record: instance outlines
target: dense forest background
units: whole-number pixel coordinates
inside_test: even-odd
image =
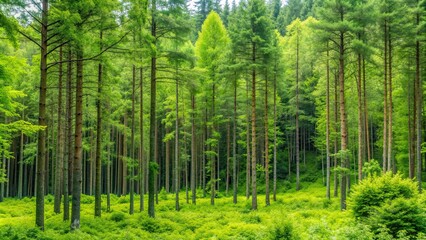
[[[423,106],[423,79],[425,75],[426,2],[417,0],[297,0],[279,1],[248,0],[225,2],[206,0],[188,2],[184,0],[80,0],[25,1],[17,0],[1,0],[0,11],[0,198],[37,196],[36,224],[44,229],[44,195],[54,193],[55,213],[63,212],[65,221],[71,219],[71,228],[80,228],[80,194],[95,195],[95,216],[101,216],[101,203],[110,208],[110,194],[130,196],[130,215],[136,207],[154,217],[159,191],[175,192],[175,209],[179,210],[181,201],[196,203],[197,198],[210,196],[211,205],[219,195],[232,195],[235,204],[239,194],[252,199],[251,209],[258,209],[257,193],[261,193],[267,206],[276,194],[294,183],[297,190],[303,188],[303,183],[322,180],[326,188],[325,197],[340,197],[342,210],[346,208],[346,196],[352,186],[373,171],[399,172],[406,177],[416,179],[421,192],[422,175],[425,170]],[[149,198],[138,198],[139,203],[133,203],[136,195],[149,194]],[[101,202],[101,194],[107,194],[107,202]]]

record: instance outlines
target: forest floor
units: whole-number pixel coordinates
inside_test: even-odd
[[[174,195],[161,192],[159,196],[159,203],[156,207],[156,219],[149,218],[146,212],[139,213],[139,198],[135,197],[135,215],[128,215],[129,196],[117,197],[111,194],[111,211],[106,213],[106,196],[103,196],[103,210],[101,218],[94,218],[94,197],[82,195],[81,229],[76,231],[69,231],[69,223],[62,220],[63,215],[53,213],[53,196],[46,196],[45,231],[42,232],[35,227],[35,198],[13,199],[6,199],[0,205],[0,239],[174,239],[289,239],[344,239],[343,235],[347,235],[356,224],[350,211],[340,211],[339,198],[325,199],[325,188],[322,183],[306,184],[303,189],[297,192],[293,189],[277,195],[277,201],[273,201],[271,196],[271,206],[265,206],[265,195],[258,195],[258,211],[251,211],[251,199],[248,200],[240,194],[237,205],[232,203],[232,196],[216,198],[214,207],[210,203],[210,198],[198,198],[196,205],[186,203],[185,192],[181,192],[181,208],[180,212],[175,211]]]

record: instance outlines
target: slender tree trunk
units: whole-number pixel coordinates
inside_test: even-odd
[[[372,157],[371,158],[370,146],[370,142],[368,118],[367,98],[366,95],[366,69],[365,58],[362,59],[363,77],[363,92],[364,116],[364,127],[365,135],[364,133],[365,139],[365,148],[367,151],[367,161],[370,161]]]
[[[22,130],[21,129],[20,137],[20,141],[19,160],[19,164],[18,183],[18,198],[21,199],[22,199],[23,195],[23,182],[24,164],[23,154],[24,148],[24,134]],[[21,119],[24,120],[24,111],[22,111],[22,114]]]
[[[388,51],[388,42],[387,23],[385,20],[384,27],[384,105],[383,110],[384,108],[383,121],[383,171],[384,173],[387,169],[387,156],[388,150],[387,152],[388,143],[387,139],[388,133],[387,125],[388,116],[387,111],[388,113],[388,94],[387,89],[388,91],[388,84],[387,86],[388,80],[387,72],[388,68],[388,55],[387,57]]]
[[[132,101],[131,118],[132,122],[131,129],[131,137],[130,158],[130,190],[130,200],[129,213],[130,215],[134,214],[134,199],[135,183],[134,179],[135,171],[135,166],[134,168],[135,163],[134,158],[135,160],[135,110],[136,80],[136,67],[137,66],[133,65],[132,70]]]
[[[237,124],[236,120],[237,116],[237,78],[235,78],[234,89],[234,98],[233,127],[233,176],[233,203],[236,204],[237,202],[237,194],[238,190],[237,177],[237,162],[236,143],[237,145],[236,138],[236,134],[237,128],[236,124]]]
[[[230,163],[230,118],[227,124],[227,147],[226,170],[226,182],[225,180],[226,186],[225,184],[226,190],[226,194],[228,197],[229,189],[230,171],[229,167]]]
[[[417,137],[416,146],[417,171],[418,191],[422,193],[422,158],[421,151],[422,145],[421,147],[422,141],[422,121],[423,99],[423,92],[422,81],[420,77],[420,50],[421,52],[420,46],[420,42],[417,38],[416,45],[416,80],[417,84],[416,93],[416,105],[417,109],[416,114],[416,133]],[[418,26],[420,23],[420,14],[421,13],[417,12],[416,17],[416,22]],[[416,34],[419,35],[419,33]]]
[[[155,156],[155,150],[156,140],[155,136],[156,116],[155,117],[156,111],[156,57],[154,54],[151,59],[151,87],[150,118],[150,130],[149,157],[149,161],[148,184],[148,190],[149,194],[148,199],[148,215],[153,218],[155,217],[154,201],[155,187],[155,180],[157,169],[156,161]],[[155,38],[156,40],[156,0],[152,0],[152,6],[151,33],[154,40],[154,45],[156,45]]]
[[[256,71],[255,67],[253,67],[252,72],[252,84],[251,107],[251,113],[252,135],[252,142],[251,161],[252,159],[251,166],[251,173],[252,195],[252,208],[253,210],[257,210],[257,198],[256,175]],[[256,44],[252,42],[252,63],[256,65]]]
[[[344,34],[343,32],[340,33],[339,66],[339,78],[340,88],[339,92],[340,106],[340,114],[341,136],[341,149],[343,156],[341,160],[341,168],[349,168],[347,152],[347,125],[345,105],[345,80],[344,69],[345,65],[344,60],[345,47]],[[346,196],[347,174],[343,172],[341,179],[341,210],[346,209]],[[341,16],[343,22],[343,12]]]
[[[144,93],[143,95],[144,90],[143,83],[143,68],[141,65],[140,72],[140,109],[139,116],[140,120],[139,124],[140,138],[140,151],[139,172],[139,177],[140,199],[140,212],[144,211],[144,205],[145,183],[145,177],[146,167],[144,156],[144,104],[143,99]]]
[[[191,92],[191,107],[192,111],[191,126],[191,181],[190,185],[191,183],[192,200],[192,204],[196,205],[196,160],[197,162],[196,153],[196,146],[195,125],[195,96],[194,92]]]
[[[300,142],[299,137],[299,29],[297,33],[296,52],[296,103],[295,124],[295,144],[296,150],[295,148],[296,160],[296,190],[299,191],[300,189],[300,152],[299,154],[300,149],[299,142]]]
[[[112,186],[111,171],[112,171],[111,166],[111,160],[112,162],[111,155],[111,138],[113,135],[113,131],[110,130],[109,136],[108,141],[109,139],[107,150],[108,158],[107,167],[107,173],[106,177],[107,187],[106,191],[107,197],[107,212],[110,212],[111,210],[111,199],[110,195],[111,195]]]
[[[73,168],[73,180],[72,203],[71,226],[71,230],[80,229],[80,201],[82,189],[82,140],[83,132],[82,134],[83,122],[83,60],[79,60],[83,58],[83,50],[80,46],[77,50],[77,69],[76,94],[75,129],[75,146]]]
[[[269,178],[269,135],[268,110],[269,112],[268,105],[268,78],[266,75],[265,80],[265,117],[264,121],[265,141],[265,150],[264,148],[265,154],[265,200],[266,206],[270,206],[270,199]]]
[[[392,171],[394,167],[394,165],[392,153],[392,141],[393,137],[392,132],[393,118],[392,120],[393,114],[393,109],[392,90],[393,92],[392,81],[392,42],[390,32],[390,27],[388,27],[388,37],[389,59],[389,74],[388,78],[389,84],[388,96],[389,94],[388,111],[388,149],[387,158],[388,156],[387,165],[387,171]]]
[[[329,55],[329,44],[327,41],[327,50],[326,71],[326,198],[330,200],[330,170],[331,166],[330,161],[330,76]]]
[[[338,78],[337,74],[334,74],[335,79],[334,96],[334,133],[335,131],[336,135],[334,138],[334,165],[335,169],[338,165],[338,162],[336,154],[338,151],[338,141],[337,137],[338,127]],[[334,171],[334,197],[338,197],[338,182],[339,184],[338,177],[338,173]]]
[[[211,205],[214,205],[214,203],[216,192],[215,194],[216,186],[216,170],[215,157],[213,154],[211,157]],[[216,91],[215,83],[213,83],[212,90],[212,115],[211,115],[213,119],[212,119],[211,136],[213,139],[215,136],[215,127],[214,120],[213,120],[215,116],[215,89]],[[213,147],[215,147],[211,145],[211,151],[213,151]],[[213,78],[214,80],[214,75]]]
[[[126,131],[123,131],[122,140],[122,153],[121,157],[122,167],[122,189],[121,195],[125,196],[128,192],[127,186],[128,178],[128,170],[129,172],[128,165],[128,151],[127,136]],[[123,117],[123,124],[125,128],[128,126],[127,113],[127,108],[126,110]]]
[[[69,220],[69,185],[70,178],[69,169],[72,164],[72,85],[72,76],[71,47],[69,47],[67,58],[68,61],[67,66],[66,94],[66,138],[65,155],[63,165],[63,172],[64,176],[63,180],[64,188],[63,186],[64,204],[64,211],[63,220],[65,221]]]
[[[61,205],[62,188],[63,186],[62,182],[63,176],[63,160],[64,162],[63,154],[64,150],[63,149],[64,146],[62,125],[62,117],[63,113],[62,108],[62,95],[63,83],[62,79],[63,75],[62,64],[63,63],[59,63],[59,69],[58,92],[58,124],[57,122],[58,127],[57,129],[58,133],[57,150],[58,151],[56,161],[55,185],[54,211],[56,213],[60,213]],[[62,62],[63,57],[62,56],[63,54],[62,47],[60,47],[59,52],[59,61]]]
[[[168,194],[170,191],[170,142],[169,140],[165,142],[165,189]],[[168,126],[165,126],[166,135],[167,135],[171,132],[170,131]]]
[[[102,135],[102,108],[101,103],[103,83],[102,80],[103,71],[103,67],[102,63],[98,63],[98,70],[97,97],[96,101],[97,115],[96,138],[96,151],[95,162],[96,166],[95,187],[95,217],[101,217],[101,178],[102,168],[101,163],[102,155],[101,157],[102,151],[102,141],[101,143]],[[102,29],[100,32],[100,41],[102,41],[103,35]],[[100,50],[102,51],[102,44],[101,42]]]
[[[247,118],[246,133],[247,131],[246,138],[246,147],[247,151],[246,164],[246,198],[249,199],[250,195],[250,182],[251,176],[250,171],[251,167],[250,142],[250,111],[249,104],[247,104]],[[247,81],[247,85],[246,89],[247,99],[249,99],[249,81]]]
[[[276,120],[277,122],[276,113],[276,98],[277,90],[276,83],[277,81],[276,76],[276,72],[275,70],[274,76],[274,80],[273,99],[273,104],[274,110],[273,108],[274,120],[273,118],[274,124],[274,138],[273,157],[273,201],[275,201],[277,200],[276,196],[277,188],[277,134],[276,127],[277,129]]]
[[[362,179],[362,169],[363,159],[364,155],[362,150],[363,148],[363,134],[362,136],[363,130],[363,123],[362,119],[363,119],[362,113],[363,115],[362,106],[362,90],[361,85],[362,87],[361,63],[362,65],[361,58],[361,54],[358,54],[358,72],[357,85],[358,105],[358,181],[359,183]]]
[[[179,192],[180,188],[179,179],[179,174],[180,170],[179,163],[179,103],[179,85],[178,80],[176,80],[175,91],[175,97],[176,95],[175,104],[176,111],[175,130],[175,170],[174,174],[175,178],[174,177],[175,187],[175,210],[178,211],[180,210],[179,199]],[[176,69],[176,76],[178,76],[178,73]]]
[[[48,0],[42,0],[42,6],[41,41],[40,75],[39,107],[39,112],[38,125],[43,127],[47,127],[46,122],[46,108],[47,86],[47,50],[48,35]],[[44,210],[45,180],[46,147],[46,130],[44,129],[38,131],[38,143],[37,147],[38,151],[37,156],[37,174],[36,197],[36,225],[42,230],[44,230]]]

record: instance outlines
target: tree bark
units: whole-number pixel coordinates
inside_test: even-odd
[[[264,102],[265,106],[265,117],[264,122],[265,140],[265,150],[264,148],[265,154],[265,200],[266,206],[270,206],[270,199],[269,178],[269,132],[268,113],[269,109],[268,108],[268,78],[266,75],[265,80],[265,98]]]
[[[80,202],[82,187],[81,188],[82,178],[82,142],[83,112],[83,61],[79,59],[83,59],[83,50],[80,45],[76,51],[77,55],[77,64],[76,99],[75,124],[75,144],[74,151],[73,174],[73,180],[72,203],[71,226],[72,231],[80,228]]]
[[[134,180],[135,170],[135,166],[134,168],[135,163],[134,158],[135,160],[135,111],[136,79],[136,67],[134,64],[132,67],[132,101],[131,118],[132,122],[131,129],[131,137],[130,158],[130,190],[129,188],[130,194],[130,200],[129,213],[130,215],[134,214],[134,188],[135,184]]]
[[[101,157],[102,149],[102,141],[101,143],[102,135],[102,109],[101,105],[102,91],[103,86],[102,80],[103,68],[102,63],[98,63],[98,75],[97,92],[96,107],[97,111],[96,134],[96,151],[95,162],[96,166],[95,185],[95,217],[101,217],[101,175],[102,171],[101,167],[101,163],[102,155]],[[100,34],[100,41],[102,41],[103,33],[101,29]],[[102,44],[101,42],[100,50],[102,51]]]
[[[384,173],[387,169],[387,156],[388,150],[387,152],[388,143],[387,139],[388,133],[387,125],[388,115],[387,116],[388,109],[388,91],[387,93],[388,87],[387,85],[388,81],[387,71],[388,69],[388,55],[387,57],[388,51],[388,42],[387,27],[387,23],[385,19],[384,26],[384,105],[383,110],[384,108],[383,121],[383,171]]]
[[[387,126],[388,132],[388,143],[387,148],[388,146],[387,161],[387,171],[392,171],[394,167],[394,165],[392,153],[392,141],[393,137],[392,132],[393,118],[392,120],[393,113],[392,115],[393,110],[392,93],[393,90],[392,83],[392,41],[390,31],[390,25],[388,28],[388,37],[389,61],[388,70],[389,68],[389,73],[388,77],[389,85],[388,96],[389,94],[388,111],[388,128]]]
[[[341,150],[343,155],[341,161],[341,167],[344,169],[349,168],[347,152],[347,125],[345,105],[345,80],[344,69],[345,65],[344,60],[345,48],[344,33],[342,32],[340,33],[339,66],[339,80],[340,86],[339,95],[340,105],[339,103],[340,109],[340,114],[341,136]],[[340,200],[342,210],[346,209],[346,196],[347,174],[343,172],[341,179],[341,202]],[[343,13],[341,13],[341,19],[343,22]]]
[[[237,177],[237,154],[236,150],[237,148],[236,144],[237,144],[236,140],[237,124],[237,84],[237,78],[235,78],[234,89],[234,100],[233,119],[233,145],[232,143],[233,149],[233,203],[236,204],[237,202],[237,194],[238,190]]]
[[[176,112],[175,127],[175,169],[174,173],[175,191],[175,210],[178,211],[180,210],[179,199],[179,189],[180,191],[179,176],[180,169],[179,162],[179,103],[179,85],[178,80],[176,80],[175,91],[175,98],[176,96],[175,103]],[[178,73],[176,69],[176,76],[178,76]]]
[[[154,201],[155,187],[156,168],[155,150],[156,140],[155,136],[156,116],[156,58],[155,53],[151,59],[151,82],[150,89],[151,87],[150,118],[150,128],[149,159],[148,184],[148,190],[149,194],[148,199],[148,215],[153,218],[155,217]],[[155,38],[156,40],[156,0],[152,0],[152,10],[151,31],[151,35],[154,40],[154,45],[156,45]]]
[[[63,151],[64,143],[63,141],[62,118],[63,113],[62,108],[62,95],[63,83],[62,78],[63,76],[62,63],[60,63],[59,66],[58,92],[58,110],[57,129],[58,133],[57,150],[56,164],[55,181],[55,188],[54,195],[55,193],[54,204],[54,213],[60,213],[61,205],[62,190],[63,184],[62,185],[63,173],[63,155],[64,149]],[[59,61],[62,62],[62,57],[63,53],[62,51],[62,47],[60,47],[59,52]]]
[[[416,43],[416,80],[417,84],[416,93],[416,108],[417,106],[416,115],[416,133],[417,137],[416,146],[417,171],[418,191],[422,193],[422,158],[421,151],[422,145],[421,147],[422,141],[422,121],[423,99],[423,92],[422,81],[420,77],[420,50],[421,52],[420,46],[420,42],[417,38]],[[416,17],[416,22],[418,26],[420,23],[420,13],[417,12]],[[419,33],[416,34],[419,35]]]
[[[362,167],[364,154],[363,153],[363,134],[362,136],[363,130],[363,123],[362,119],[363,119],[362,113],[363,115],[362,106],[362,91],[361,84],[362,86],[361,65],[361,54],[358,54],[358,70],[357,85],[358,105],[358,157],[358,181],[359,183],[362,179]]]
[[[71,58],[72,60],[71,51],[71,47],[69,47],[67,58],[68,61],[67,66],[66,94],[66,146],[66,150],[63,164],[64,176],[63,182],[64,186],[63,188],[64,200],[64,211],[63,220],[65,221],[69,220],[69,182],[70,176],[69,172],[72,167],[72,118],[72,65]]]
[[[331,166],[330,161],[330,80],[329,51],[328,46],[329,48],[329,44],[327,41],[327,49],[326,70],[326,198],[330,200],[330,170]]]
[[[191,183],[192,200],[192,204],[196,205],[196,158],[196,146],[195,125],[195,96],[194,92],[191,92],[191,107],[192,111],[191,126],[191,181],[190,185]]]
[[[251,145],[252,143],[251,160],[251,170],[252,198],[252,208],[253,210],[257,210],[257,198],[256,175],[256,121],[256,70],[255,66],[253,66],[252,73],[252,81],[251,104],[251,118],[252,130],[251,128],[252,134],[252,139]],[[256,65],[256,43],[252,42],[252,63]]]
[[[296,168],[296,190],[299,191],[300,189],[300,148],[299,143],[300,145],[299,134],[300,136],[299,129],[299,29],[297,30],[296,51],[296,102],[295,123],[295,140]]]
[[[140,135],[140,153],[139,170],[139,174],[140,180],[139,178],[140,198],[140,212],[144,211],[144,201],[145,187],[146,165],[144,155],[144,103],[143,99],[144,93],[143,95],[144,90],[143,83],[143,68],[141,65],[140,72],[140,111],[139,115],[140,121],[139,125]]]
[[[48,0],[42,0],[42,6],[41,41],[40,75],[39,107],[39,112],[38,125],[46,128],[46,109],[47,87],[47,55],[48,51],[47,47],[48,37]],[[45,180],[46,147],[46,129],[38,131],[38,143],[37,147],[38,151],[37,156],[37,174],[36,197],[36,225],[42,230],[44,230],[44,210]]]

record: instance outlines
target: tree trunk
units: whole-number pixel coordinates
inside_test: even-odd
[[[211,156],[211,181],[211,205],[214,205],[215,195],[216,195],[215,191],[216,187],[216,172],[215,157],[212,153]],[[215,136],[215,126],[214,122],[215,112],[215,83],[213,83],[212,90],[212,119],[211,134],[211,138],[214,138]],[[211,144],[210,150],[213,151],[213,147]]]
[[[131,128],[131,137],[130,158],[130,190],[130,200],[129,213],[130,215],[134,214],[134,190],[135,183],[134,179],[135,171],[135,166],[134,168],[135,163],[134,158],[135,160],[135,106],[136,84],[136,67],[134,64],[132,67],[132,100],[131,119],[132,123]]]
[[[252,210],[257,210],[257,198],[256,175],[256,71],[255,67],[253,67],[252,72],[252,83],[251,106],[251,114],[252,134],[252,138],[251,165],[251,174],[252,194]],[[256,44],[252,42],[252,63],[256,65]]]
[[[20,145],[19,156],[19,164],[18,183],[18,198],[21,199],[22,199],[23,195],[23,181],[24,163],[23,155],[24,147],[24,134],[22,130],[21,129],[20,138],[20,142],[19,147]],[[24,120],[24,111],[22,111],[22,114],[21,119]]]
[[[394,165],[394,160],[392,154],[392,141],[393,137],[392,132],[392,127],[393,123],[392,114],[393,110],[392,93],[393,89],[392,84],[392,42],[390,32],[390,26],[388,29],[388,38],[389,58],[389,67],[388,65],[389,71],[389,88],[388,93],[389,97],[388,108],[388,149],[387,158],[388,156],[387,165],[387,171],[393,171]]]
[[[344,66],[345,68],[344,61],[345,45],[344,38],[344,33],[342,32],[340,33],[339,66],[339,80],[340,88],[339,92],[340,106],[340,114],[341,136],[341,150],[343,155],[341,161],[341,167],[345,169],[345,168],[349,168],[347,152],[347,125],[345,105],[345,83]],[[341,179],[341,208],[342,210],[346,209],[346,196],[347,174],[343,172]],[[341,16],[343,18],[343,12]]]
[[[150,118],[150,129],[149,158],[148,186],[149,197],[148,198],[148,215],[153,218],[155,217],[154,201],[155,181],[156,174],[157,170],[157,166],[155,156],[155,150],[156,140],[155,136],[156,116],[155,117],[156,111],[156,58],[155,53],[151,59],[151,87]],[[154,45],[156,45],[155,38],[156,40],[156,18],[155,20],[156,12],[156,0],[152,0],[152,9],[151,30],[151,34],[154,40]]]
[[[82,181],[82,140],[83,132],[82,134],[83,122],[83,60],[79,60],[83,58],[83,50],[81,46],[76,50],[77,54],[77,69],[76,94],[75,129],[75,146],[73,168],[73,180],[72,203],[71,228],[73,230],[80,228],[80,202],[82,187],[81,185]]]
[[[335,81],[334,82],[335,84],[334,91],[334,132],[337,134],[334,138],[334,168],[338,167],[338,162],[336,154],[338,151],[338,141],[337,137],[338,127],[338,84],[338,78],[337,74],[334,74]],[[338,182],[339,184],[338,177],[338,173],[334,171],[334,197],[338,197]]]
[[[39,109],[38,126],[46,127],[46,108],[47,86],[47,60],[48,24],[48,0],[42,0],[42,6],[41,41],[40,75]],[[46,129],[43,129],[38,131],[37,160],[37,174],[36,197],[36,225],[42,230],[44,230],[44,210],[45,180],[45,173],[46,151]]]
[[[250,171],[251,167],[250,160],[251,162],[250,149],[250,111],[249,104],[247,104],[247,118],[246,133],[247,131],[246,138],[246,147],[247,151],[246,155],[246,198],[249,199],[250,195],[250,181],[251,177]],[[246,91],[247,99],[248,101],[249,97],[249,81],[247,81]]]
[[[422,145],[421,147],[422,141],[422,121],[423,99],[423,92],[422,81],[420,77],[420,50],[421,52],[420,46],[420,42],[417,38],[416,45],[416,80],[417,84],[416,93],[416,105],[417,109],[416,114],[416,133],[417,137],[416,146],[417,171],[418,191],[422,193],[422,158],[421,151]],[[417,11],[416,18],[416,22],[418,26],[420,23],[420,15]]]
[[[237,78],[235,78],[234,89],[234,95],[233,124],[233,173],[233,203],[236,204],[237,202],[237,194],[238,190],[237,177],[237,161],[236,144],[237,144],[236,140],[236,136],[237,126],[236,127],[237,121],[237,94]]]
[[[368,115],[367,101],[366,92],[366,69],[365,58],[362,59],[363,77],[363,82],[362,80],[363,86],[363,100],[364,108],[364,127],[365,135],[364,133],[365,139],[365,148],[367,152],[367,161],[369,162],[371,159],[372,158],[370,150],[370,136],[369,132]]]
[[[64,204],[64,211],[63,220],[65,221],[69,220],[69,186],[70,176],[69,172],[72,165],[72,116],[72,76],[71,47],[69,47],[67,58],[68,61],[67,66],[66,94],[66,138],[65,155],[63,165],[63,172],[64,176],[63,180],[64,188],[63,186]]]
[[[98,63],[98,75],[97,92],[96,107],[97,111],[96,140],[96,151],[95,162],[96,166],[95,187],[95,217],[101,217],[101,175],[102,171],[101,167],[102,151],[102,141],[101,143],[102,135],[102,109],[101,105],[102,91],[103,86],[102,80],[103,68],[102,63]],[[101,29],[100,34],[100,41],[102,41],[103,33]],[[101,42],[100,50],[102,51],[102,44]]]
[[[175,169],[174,173],[175,191],[175,210],[178,211],[180,210],[179,199],[179,192],[180,188],[179,179],[179,174],[180,170],[179,163],[179,103],[179,97],[178,99],[179,93],[179,85],[178,80],[176,80],[175,91],[175,98],[176,96],[175,103],[176,112],[175,129]],[[176,76],[178,76],[178,73],[176,69]]]
[[[62,64],[61,62],[59,65],[58,95],[58,119],[57,126],[58,124],[57,132],[58,130],[57,152],[58,150],[56,161],[55,185],[55,189],[54,208],[54,213],[60,213],[61,201],[62,191],[63,183],[62,185],[63,173],[63,155],[64,140],[63,142],[62,117],[63,112],[62,109],[62,95],[63,83],[62,79],[63,75]],[[60,47],[59,52],[59,61],[62,62],[62,54],[62,47]]]
[[[266,75],[265,80],[265,117],[264,122],[265,140],[265,150],[264,148],[265,154],[265,200],[266,206],[270,206],[270,199],[269,178],[269,133],[268,112],[268,78]]]
[[[226,191],[226,196],[228,196],[229,190],[230,171],[229,167],[230,163],[230,162],[230,118],[227,124],[227,147],[226,170],[226,179],[225,183]]]
[[[192,204],[196,205],[196,158],[196,146],[195,125],[195,96],[194,92],[191,92],[191,107],[192,111],[191,128],[191,181],[190,185],[191,183],[192,200]]]
[[[361,65],[361,54],[358,54],[358,70],[357,85],[358,105],[358,181],[359,183],[362,179],[362,167],[364,154],[363,153],[363,134],[362,136],[363,130],[363,123],[362,119],[363,119],[362,113],[363,115],[362,106],[362,91],[361,84],[362,86]]]
[[[327,50],[326,71],[326,198],[330,200],[330,170],[331,166],[330,161],[330,76],[329,55],[329,48],[328,50],[329,45],[327,41]]]
[[[299,191],[300,189],[300,155],[299,150],[300,152],[299,141],[300,143],[299,136],[299,29],[297,33],[296,52],[296,103],[295,124],[295,140],[296,168],[296,190]]]
[[[140,72],[140,111],[139,115],[140,121],[139,125],[140,135],[140,154],[139,169],[139,173],[140,201],[140,212],[144,211],[144,204],[145,184],[146,166],[145,162],[144,153],[144,105],[143,99],[144,93],[143,95],[144,90],[143,85],[143,68],[141,65]]]
[[[277,122],[276,113],[276,98],[277,90],[276,83],[277,81],[276,76],[276,72],[275,70],[274,77],[273,101],[274,113],[274,120],[273,118],[274,124],[274,138],[273,157],[273,200],[275,201],[277,200],[276,196],[277,186],[277,134],[276,127],[277,129],[276,120]]]
[[[385,20],[384,27],[384,105],[383,110],[384,108],[383,121],[383,171],[384,173],[387,169],[387,156],[388,150],[387,152],[388,143],[387,139],[388,133],[387,125],[388,116],[387,111],[388,113],[388,92],[387,94],[388,86],[387,87],[388,79],[387,73],[388,67],[388,55],[387,57],[388,51],[388,42],[387,27],[387,23]]]

